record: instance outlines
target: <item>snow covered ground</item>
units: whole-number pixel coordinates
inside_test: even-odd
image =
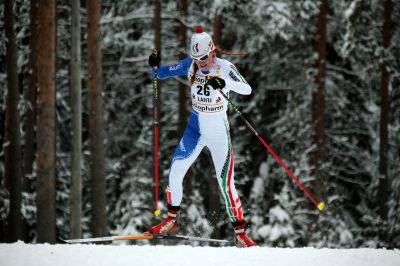
[[[77,244],[71,245],[59,244],[55,245],[45,244],[26,244],[20,242],[11,244],[0,244],[0,266],[104,266],[111,266],[127,265],[138,266],[142,265],[147,266],[153,265],[162,266],[221,266],[225,265],[248,266],[268,265],[273,266],[372,266],[400,266],[400,250],[364,249],[331,249],[297,248],[292,249],[260,247],[248,249],[240,249],[233,247],[223,247],[215,248],[211,247],[173,246],[141,246],[87,245]]]

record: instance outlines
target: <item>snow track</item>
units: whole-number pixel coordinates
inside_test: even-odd
[[[240,249],[233,247],[225,247],[215,248],[211,247],[173,246],[138,246],[132,245],[128,246],[102,245],[90,245],[76,244],[72,245],[62,244],[55,245],[45,244],[25,244],[21,242],[10,244],[0,244],[0,266],[7,266],[94,266],[117,266],[121,265],[148,266],[152,265],[185,266],[221,266],[225,265],[246,266],[323,266],[400,266],[400,250],[368,249],[326,249],[304,248],[279,248],[259,247],[247,249]]]

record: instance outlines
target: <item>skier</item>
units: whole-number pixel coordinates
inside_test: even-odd
[[[234,184],[234,160],[232,144],[230,137],[228,120],[226,115],[228,103],[222,96],[219,90],[228,95],[230,91],[245,95],[251,94],[251,88],[232,63],[217,57],[214,43],[210,35],[203,31],[201,27],[197,27],[196,33],[191,36],[190,51],[190,57],[170,66],[160,66],[161,59],[159,53],[150,55],[148,64],[153,67],[154,74],[160,79],[164,79],[179,76],[186,76],[190,80],[192,104],[193,109],[186,128],[173,157],[169,174],[169,183],[167,188],[168,208],[168,217],[159,224],[153,227],[146,233],[160,235],[172,233],[177,230],[177,218],[183,194],[182,182],[187,171],[205,146],[209,148],[213,160],[219,186],[225,201],[227,211],[234,228],[236,244],[239,247],[251,247],[257,245],[247,235],[245,231],[246,222],[243,216],[242,206]]]

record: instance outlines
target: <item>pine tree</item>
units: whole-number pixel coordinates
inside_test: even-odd
[[[5,175],[6,187],[8,188],[10,197],[10,211],[8,215],[7,231],[7,242],[15,242],[22,237],[22,218],[21,211],[22,175],[22,163],[20,141],[20,116],[18,108],[19,96],[19,91],[17,75],[17,50],[15,37],[13,4],[13,0],[6,0],[4,3],[5,18],[4,16],[5,24],[6,50],[7,88],[7,92],[5,116],[5,161]]]
[[[55,170],[56,140],[55,132],[56,128],[56,108],[55,104],[56,100],[56,84],[55,80],[56,74],[56,2],[38,0],[38,38],[41,40],[38,45],[38,63],[37,67],[38,75],[37,121],[37,136],[36,140],[37,146],[37,157],[36,161],[37,169],[37,242],[44,242],[55,243],[56,237],[55,180],[56,174]]]
[[[88,16],[88,39],[87,37],[88,47],[87,55],[88,63],[88,104],[89,124],[90,146],[90,160],[91,182],[91,205],[92,211],[91,230],[94,237],[106,235],[107,229],[106,204],[106,165],[105,150],[106,150],[103,106],[102,85],[102,73],[101,28],[100,24],[101,14],[101,2],[88,0],[86,5]]]

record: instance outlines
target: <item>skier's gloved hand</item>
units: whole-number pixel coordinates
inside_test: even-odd
[[[148,63],[150,66],[155,67],[159,67],[161,59],[160,51],[153,51],[153,53],[149,56]]]
[[[219,89],[223,89],[224,88],[226,84],[224,80],[224,79],[217,77],[212,77],[208,79],[206,83],[206,87],[208,85],[212,87],[215,90]]]

